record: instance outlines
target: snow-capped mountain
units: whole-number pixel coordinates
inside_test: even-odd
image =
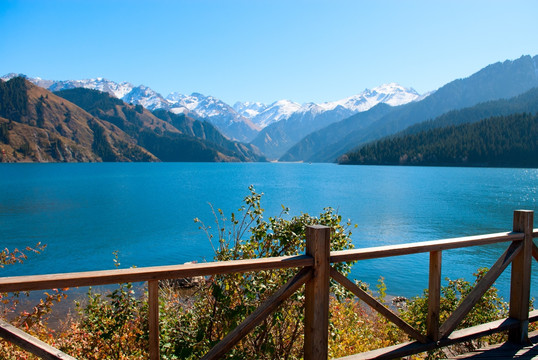
[[[268,105],[258,103],[244,102],[246,103],[237,102],[233,107],[235,111],[252,120],[253,123],[264,128],[276,122],[289,119],[293,115],[309,113],[308,117],[335,110],[339,106],[346,110],[339,109],[339,113],[352,115],[359,112],[368,110],[379,103],[385,103],[392,106],[401,105],[418,99],[420,95],[413,88],[406,88],[395,83],[390,83],[379,86],[372,89],[366,89],[362,93],[345,98],[340,100],[318,104],[312,103],[299,104],[288,100],[281,100]]]
[[[220,115],[224,115],[228,117],[232,113],[237,113],[231,107],[222,101],[211,96],[205,96],[199,93],[193,93],[190,95],[184,95],[175,92],[168,95],[166,99],[168,100],[172,108],[177,107],[183,107],[190,111],[194,111],[200,116],[206,118],[214,117]],[[233,115],[230,120],[235,121],[238,117]]]
[[[249,142],[256,136],[261,127],[254,125],[251,120],[241,115],[230,106],[222,101],[212,96],[208,96],[198,93],[194,93],[190,95],[185,95],[174,92],[167,96],[166,100],[170,103],[170,110],[177,113],[185,109],[190,113],[194,113],[199,117],[208,120],[220,129],[226,134],[240,141]]]
[[[136,86],[128,82],[117,83],[113,81],[99,77],[98,78],[81,80],[63,80],[59,81],[53,80],[44,80],[40,78],[31,78],[27,77],[28,80],[36,85],[47,89],[50,91],[58,91],[76,88],[86,88],[105,92],[128,103],[135,104],[139,104],[151,110],[159,108],[168,108],[169,104],[162,96],[144,85]],[[25,75],[10,73],[1,78],[7,80],[16,76],[23,76]]]
[[[143,85],[135,86],[127,81],[119,83],[99,77],[94,79],[57,81],[38,78],[27,78],[33,83],[52,91],[58,91],[80,87],[102,91],[131,104],[141,105],[150,110],[163,109],[178,113],[187,113],[195,118],[207,120],[217,126],[221,132],[230,138],[245,142],[251,142],[258,136],[260,131],[275,123],[285,120],[302,123],[304,131],[314,131],[317,127],[317,119],[320,115],[323,124],[341,120],[358,112],[365,111],[381,102],[394,106],[404,104],[416,100],[420,95],[413,90],[393,83],[366,90],[359,94],[341,100],[319,104],[311,103],[299,104],[289,100],[280,100],[268,105],[257,102],[237,102],[233,107],[214,97],[196,93],[185,95],[175,92],[165,97],[148,87]],[[12,73],[1,78],[7,80],[18,75]]]
[[[150,110],[163,109],[178,113],[188,113],[195,118],[207,120],[214,124],[224,134],[230,138],[244,142],[249,142],[256,136],[260,129],[247,118],[237,113],[232,107],[213,97],[195,93],[191,95],[185,95],[173,93],[166,98],[152,89],[143,85],[135,86],[127,82],[118,83],[102,78],[58,81],[27,77],[28,81],[52,91],[57,91],[81,87],[105,92],[130,104],[141,105]],[[23,74],[10,73],[1,78],[7,80]]]
[[[245,117],[252,119],[257,115],[263,111],[268,107],[267,105],[260,102],[236,102],[233,106],[233,108],[236,112]]]
[[[420,96],[413,88],[406,88],[391,82],[372,89],[367,89],[361,93],[341,100],[319,104],[309,103],[301,105],[287,101],[281,101],[274,103],[263,111],[257,114],[252,120],[255,124],[265,125],[260,133],[252,142],[270,158],[277,159],[302,138],[312,132],[360,112],[365,111],[380,103],[385,103],[392,106],[402,105],[417,100]]]
[[[83,88],[91,89],[106,92],[115,97],[122,99],[134,89],[134,85],[127,82],[117,83],[103,78],[99,78],[82,80],[75,80],[57,81],[43,80],[38,78],[34,79],[29,78],[29,80],[39,86],[46,87],[49,91],[58,91],[82,87]],[[50,82],[50,85],[44,86],[44,85]]]
[[[297,113],[301,113],[305,111],[305,107],[295,102],[287,100],[279,100],[265,107],[265,109],[252,118],[253,122],[258,125],[262,128],[266,127],[273,123],[290,118],[293,114]]]
[[[128,93],[123,96],[119,98],[125,102],[136,105],[141,105],[146,108],[150,110],[161,109],[169,109],[170,105],[168,101],[161,95],[150,88],[143,85],[139,85],[141,86],[133,87]]]
[[[340,100],[332,102],[327,102],[320,105],[323,108],[327,110],[331,110],[340,105],[355,112],[359,112],[368,110],[379,103],[385,103],[392,106],[402,105],[416,100],[421,95],[411,88],[407,88],[395,83],[389,83],[371,89],[365,89],[362,93]]]

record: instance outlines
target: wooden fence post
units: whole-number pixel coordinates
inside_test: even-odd
[[[331,227],[315,225],[306,227],[306,254],[314,258],[313,278],[305,284],[305,315],[304,360],[328,360],[328,354],[329,287],[330,271],[330,239]]]
[[[159,289],[158,280],[149,280],[148,284],[149,328],[149,360],[160,360],[159,337]]]
[[[429,281],[428,300],[427,332],[427,336],[433,341],[437,342],[439,338],[440,303],[441,277],[442,251],[432,251],[430,254]]]
[[[530,284],[532,255],[533,235],[533,211],[523,210],[515,210],[513,218],[513,231],[524,233],[523,247],[519,254],[515,257],[512,263],[509,316],[520,321],[519,327],[509,330],[509,341],[521,344],[528,342],[529,308],[530,298]]]

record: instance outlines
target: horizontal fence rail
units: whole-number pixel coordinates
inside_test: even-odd
[[[82,286],[92,286],[144,281],[183,278],[221,274],[291,268],[313,266],[313,260],[310,256],[304,255],[289,256],[241,260],[176,265],[96,271],[40,275],[8,277],[0,278],[0,292],[44,290],[55,288],[77,287]]]
[[[306,251],[304,255],[204,263],[57,274],[7,277],[0,278],[0,292],[27,291],[148,281],[149,320],[149,353],[152,360],[159,359],[159,327],[158,284],[159,280],[278,269],[295,268],[299,269],[298,273],[269,298],[242,323],[211,350],[203,359],[219,359],[286,299],[305,284],[305,315],[304,356],[306,360],[328,358],[328,327],[329,277],[341,284],[361,300],[399,327],[415,341],[346,357],[340,359],[389,359],[414,354],[509,329],[510,341],[522,342],[526,340],[529,322],[538,321],[538,311],[529,312],[531,264],[532,258],[538,261],[538,248],[531,239],[538,237],[538,229],[533,229],[533,211],[518,210],[514,212],[514,227],[512,232],[508,232],[422,242],[329,252],[330,240],[330,228],[322,226],[307,226]],[[429,289],[427,334],[423,334],[405,322],[398,315],[332,267],[331,263],[346,262],[414,254],[430,253]],[[479,246],[504,242],[509,244],[505,252],[454,312],[443,324],[439,324],[439,310],[442,251],[472,246]],[[512,264],[510,307],[510,317],[470,328],[454,331],[461,321],[509,264]],[[42,349],[35,350],[35,339],[3,322],[0,336],[45,359],[72,358],[42,343]]]
[[[330,260],[333,263],[373,259],[414,254],[435,251],[440,251],[465,247],[485,245],[503,242],[520,241],[524,239],[524,235],[520,233],[509,232],[498,233],[483,235],[428,241],[375,247],[355,249],[331,252]]]

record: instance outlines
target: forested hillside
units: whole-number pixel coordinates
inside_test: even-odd
[[[526,113],[506,116],[494,117],[473,123],[432,129],[413,134],[384,139],[367,145],[358,150],[342,156],[339,160],[339,164],[405,165],[477,166],[508,167],[538,167],[538,114],[533,115]]]
[[[419,133],[419,132],[436,128],[475,122],[491,117],[498,116],[504,116],[519,113],[534,113],[538,112],[538,87],[530,90],[522,94],[509,99],[502,99],[480,103],[472,107],[450,111],[434,119],[423,122],[409,127],[396,135],[403,135]]]
[[[43,89],[28,82],[24,78],[16,77],[7,82],[0,81],[0,161],[5,162],[82,162],[105,161],[157,161],[158,159],[146,150],[137,145],[131,138],[112,124],[101,121],[75,105]]]
[[[192,119],[182,114],[174,114],[164,110],[157,110],[153,113],[139,105],[133,106],[100,91],[82,88],[74,88],[54,93],[76,104],[93,115],[114,124],[137,140],[138,144],[147,149],[163,161],[264,161],[263,157],[255,147],[227,139],[210,123]]]
[[[0,162],[79,162],[114,161],[264,161],[263,157],[255,147],[228,140],[210,124],[178,115],[170,114],[171,121],[161,119],[140,105],[130,105],[103,92],[81,88],[62,91],[55,94],[31,83],[21,77],[16,77],[6,82],[0,80]]]

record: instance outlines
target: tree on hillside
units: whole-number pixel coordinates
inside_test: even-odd
[[[507,116],[494,117],[475,123],[431,129],[414,134],[388,138],[369,144],[341,158],[339,163],[346,164],[398,165],[433,165],[456,166],[479,166],[538,167],[538,115],[524,113]]]
[[[6,82],[0,80],[0,116],[16,122],[21,122],[23,116],[27,115],[27,110],[28,100],[26,80],[22,77],[16,77]]]

